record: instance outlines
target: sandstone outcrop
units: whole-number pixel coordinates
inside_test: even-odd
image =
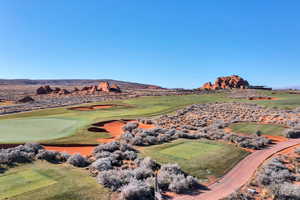
[[[209,82],[204,84],[201,88],[201,89],[208,90],[212,90],[227,89],[231,89],[235,88],[244,89],[249,88],[250,85],[249,85],[248,81],[236,75],[232,75],[232,76],[221,77],[217,78],[217,79],[213,85],[211,82]]]

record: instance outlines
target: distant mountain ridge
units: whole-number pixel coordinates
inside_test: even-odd
[[[0,79],[0,85],[55,85],[76,86],[80,86],[96,85],[100,83],[98,82],[107,82],[110,84],[116,84],[120,87],[124,89],[152,89],[156,88],[158,89],[163,87],[149,84],[144,84],[131,82],[121,81],[109,79],[99,79],[95,80],[87,79],[66,79],[48,80],[46,79],[42,80],[22,79]]]

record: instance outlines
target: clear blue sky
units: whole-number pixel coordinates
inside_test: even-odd
[[[254,84],[262,84],[277,87],[281,86],[300,85],[300,0],[294,0],[285,1],[279,0],[206,0],[189,0],[183,1],[167,0],[15,0],[0,0],[0,78],[62,79],[94,79],[107,78],[161,85],[167,87],[175,87],[194,88],[209,80],[213,80],[218,76],[225,75],[238,74],[244,77]]]

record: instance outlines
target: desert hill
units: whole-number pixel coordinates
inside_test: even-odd
[[[90,85],[98,85],[100,81],[101,82],[107,82],[111,85],[117,84],[121,89],[161,89],[161,87],[159,86],[154,85],[137,83],[131,82],[121,81],[109,79],[99,79],[95,80],[83,79],[67,79],[47,80],[41,80],[21,79],[0,79],[0,85],[51,85],[72,86],[76,86],[83,85],[81,86]]]

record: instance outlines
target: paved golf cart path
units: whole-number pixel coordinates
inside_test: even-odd
[[[201,192],[200,194],[191,196],[187,195],[178,196],[173,199],[176,200],[218,200],[227,197],[241,187],[247,183],[247,181],[251,179],[255,172],[260,166],[262,163],[273,155],[287,148],[300,144],[300,139],[293,139],[285,142],[281,142],[275,145],[270,148],[254,152],[248,156],[234,167],[234,168],[216,183],[208,187],[209,190]]]

